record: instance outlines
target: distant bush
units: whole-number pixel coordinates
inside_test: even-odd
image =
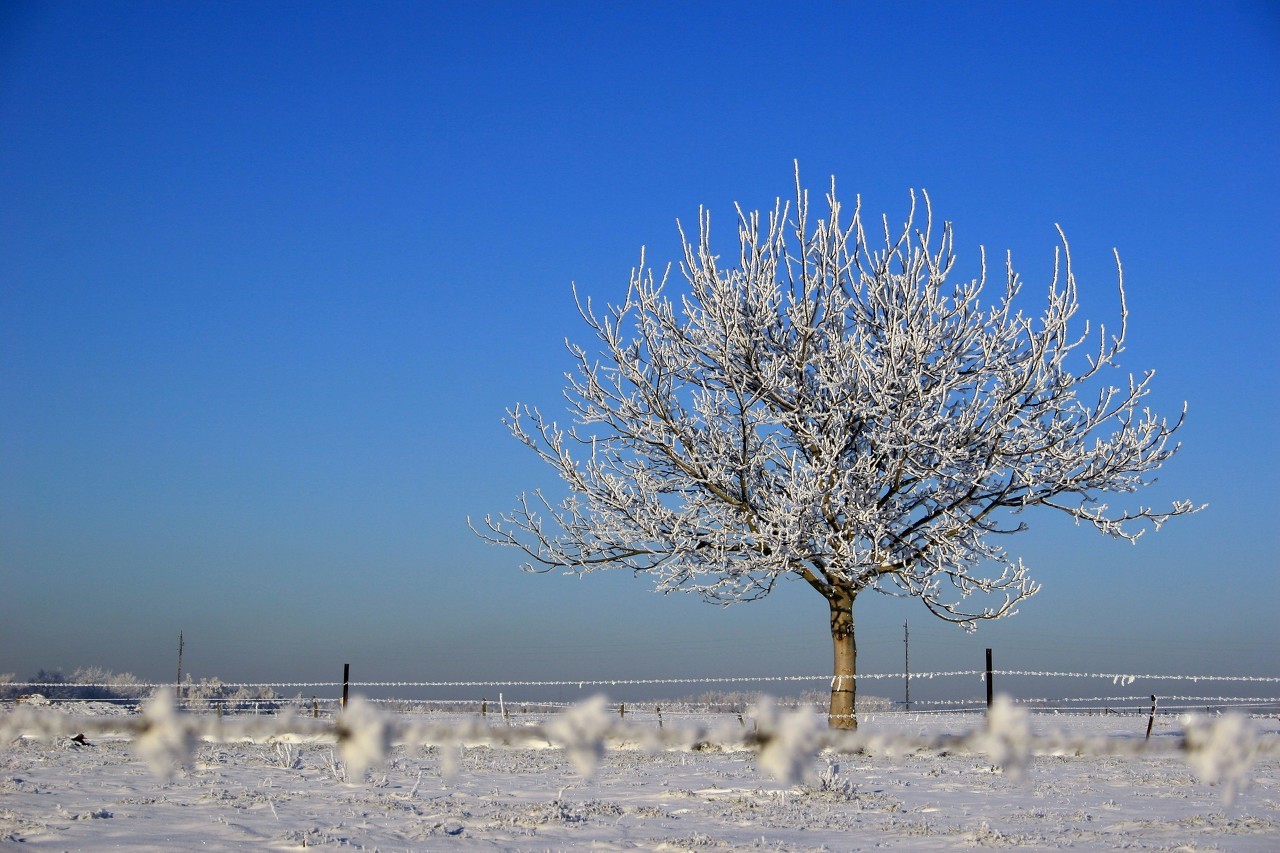
[[[24,683],[42,685],[38,687],[16,686],[14,674],[0,674],[0,700],[13,701],[25,694],[39,694],[53,701],[98,701],[118,703],[138,703],[150,698],[155,689],[131,673],[114,673],[98,667],[80,667],[67,676],[59,670],[40,670]],[[215,678],[194,681],[189,674],[177,690],[180,703],[189,709],[211,711],[220,706],[224,712],[260,711],[269,712],[279,709],[285,701],[270,687],[232,687]]]
[[[59,670],[49,671],[42,669],[25,681],[42,685],[34,688],[15,686],[15,678],[13,674],[0,675],[0,699],[13,700],[24,694],[37,693],[53,700],[77,700],[118,702],[143,700],[151,694],[151,688],[147,687],[135,676],[129,673],[118,674],[96,667],[80,667],[67,677]]]
[[[211,711],[219,709],[229,713],[249,711],[258,712],[275,712],[287,701],[271,687],[235,687],[225,684],[215,677],[194,681],[189,674],[182,684],[179,693],[179,698],[184,706],[197,711]]]

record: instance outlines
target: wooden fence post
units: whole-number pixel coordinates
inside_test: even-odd
[[[1149,740],[1152,733],[1157,707],[1157,697],[1153,694],[1151,697],[1151,709],[1145,738]]]
[[[344,712],[345,710],[348,700],[349,682],[349,673],[350,667],[349,663],[344,663],[344,668],[342,694],[341,707]]]

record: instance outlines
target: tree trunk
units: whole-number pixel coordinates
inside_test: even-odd
[[[834,666],[829,715],[829,728],[856,729],[857,724],[855,700],[856,694],[856,646],[852,608],[855,595],[845,591],[837,590],[828,597],[830,609],[830,623],[834,654]]]

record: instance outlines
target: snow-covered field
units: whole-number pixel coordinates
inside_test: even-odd
[[[1020,779],[993,766],[990,755],[971,751],[914,750],[843,755],[821,753],[807,761],[800,782],[778,782],[749,750],[714,747],[690,750],[609,749],[587,779],[560,748],[397,746],[360,780],[349,778],[338,749],[326,742],[196,742],[188,766],[166,780],[159,779],[125,736],[94,735],[78,740],[20,738],[0,744],[0,844],[25,849],[297,849],[330,845],[391,851],[467,848],[506,850],[752,848],[853,850],[875,848],[937,850],[970,847],[1280,851],[1280,757],[1273,748],[1257,756],[1234,798],[1225,798],[1222,784],[1207,784],[1176,751],[1139,755],[1061,754],[1033,756]],[[1030,720],[1036,734],[1055,730],[1126,746],[1142,740],[1147,720],[1138,717],[1043,715]],[[961,734],[981,725],[980,716],[880,714],[864,719],[860,733],[895,738]],[[1152,743],[1175,743],[1184,733],[1180,719],[1158,717]],[[1255,717],[1248,724],[1261,743],[1280,736],[1280,720]],[[688,721],[667,719],[668,730]]]

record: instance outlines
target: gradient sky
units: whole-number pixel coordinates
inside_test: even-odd
[[[345,662],[366,679],[676,677],[829,673],[826,604],[804,585],[787,585],[767,601],[720,609],[685,596],[660,597],[627,573],[578,578],[521,575],[517,553],[484,545],[465,520],[509,509],[521,490],[555,486],[554,476],[504,432],[503,410],[519,400],[558,410],[567,338],[587,343],[569,283],[602,301],[620,299],[642,244],[658,264],[678,255],[676,223],[711,208],[724,254],[735,252],[731,203],[763,208],[791,190],[793,158],[815,191],[834,173],[847,200],[860,193],[866,213],[904,216],[910,188],[927,188],[939,217],[954,221],[961,266],[972,275],[981,244],[998,260],[1010,248],[1031,298],[1045,291],[1059,222],[1070,238],[1086,318],[1116,322],[1114,246],[1124,261],[1132,328],[1124,367],[1158,370],[1152,407],[1172,415],[1189,402],[1182,450],[1143,499],[1159,505],[1185,497],[1211,506],[1130,547],[1043,515],[1012,545],[1044,587],[1017,615],[967,636],[914,603],[866,594],[856,607],[863,672],[900,671],[903,621],[910,620],[912,669],[977,668],[988,645],[1004,668],[1280,675],[1280,542],[1276,523],[1280,213],[1280,18],[1272,4],[1197,3],[415,3],[14,3],[0,12],[0,674],[91,665],[169,679],[182,630],[187,672],[231,680],[333,680]]]

